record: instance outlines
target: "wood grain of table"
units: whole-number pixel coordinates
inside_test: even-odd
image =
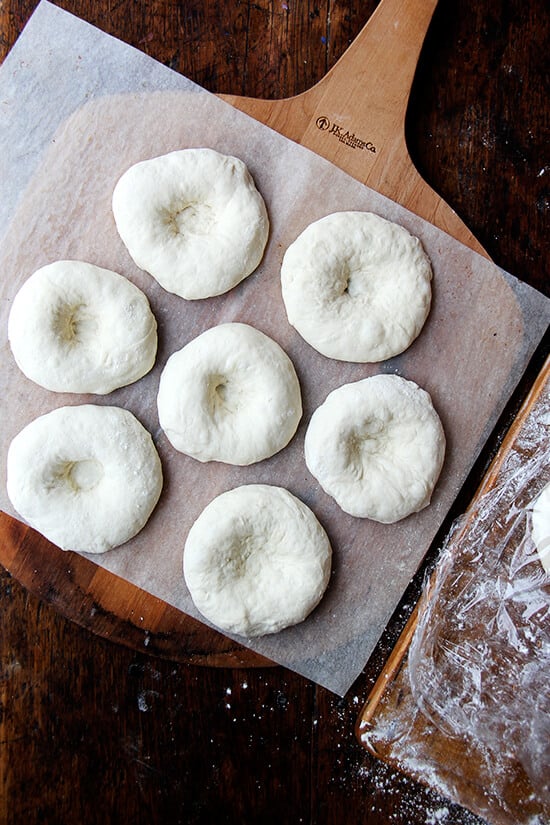
[[[176,664],[114,645],[68,622],[2,571],[0,582],[0,823],[57,823],[319,823],[381,825],[475,825],[480,819],[372,758],[354,738],[354,722],[418,595],[422,576],[415,579],[366,668],[343,700],[278,667],[241,669],[205,668]],[[482,0],[473,5],[440,0],[422,53],[408,111],[407,135],[411,156],[428,183],[454,207],[495,262],[548,295],[550,166],[547,61],[549,18],[546,2]],[[138,48],[214,92],[271,98],[292,96],[310,87],[326,73],[358,33],[377,4],[347,0],[221,3],[216,0],[66,0],[57,4]],[[0,57],[6,54],[37,4],[34,0],[4,0],[0,4]],[[475,488],[492,448],[489,444],[454,509],[459,512]],[[504,429],[543,359],[540,352],[501,422]]]

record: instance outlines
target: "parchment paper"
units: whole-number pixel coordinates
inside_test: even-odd
[[[249,118],[171,70],[43,1],[0,70],[0,158],[3,192],[0,200],[1,328],[2,361],[0,367],[2,417],[0,507],[16,516],[5,492],[5,459],[12,436],[38,415],[65,404],[92,403],[119,405],[130,409],[152,433],[164,467],[165,487],[159,504],[146,528],[128,544],[92,560],[199,619],[181,573],[183,548],[188,529],[208,501],[222,491],[241,484],[258,482],[283,485],[310,506],[326,529],[334,549],[334,571],[326,596],[317,610],[302,625],[245,645],[343,695],[361,670],[419,564],[549,321],[549,301],[434,227],[346,175],[330,163]],[[284,250],[308,223],[330,212],[349,209],[371,210],[399,222],[421,238],[434,266],[434,298],[430,317],[420,337],[405,354],[379,365],[342,364],[320,356],[288,325],[280,293],[279,272]],[[163,291],[149,275],[135,268],[116,232],[110,205],[112,190],[120,174],[133,163],[180,147],[207,146],[244,159],[267,203],[272,229],[264,260],[255,274],[225,296],[190,303]],[[294,361],[302,388],[305,414],[291,445],[271,459],[247,468],[199,463],[174,451],[158,426],[156,395],[160,373],[169,355],[211,325],[228,321],[248,322],[276,339]],[[310,476],[303,460],[303,437],[312,412],[336,386],[382,371],[401,374],[428,390],[441,417],[448,439],[446,462],[430,508],[395,525],[381,525],[345,515]],[[159,353],[154,371],[136,384],[102,397],[54,394],[33,385],[16,368],[6,339],[7,318],[15,291],[36,268],[58,258],[78,258],[121,272],[145,291],[159,323]]]

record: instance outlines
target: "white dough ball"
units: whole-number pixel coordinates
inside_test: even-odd
[[[546,572],[550,575],[550,482],[543,489],[537,497],[533,505],[532,516],[532,539],[535,545],[542,564]]]
[[[157,349],[157,325],[146,297],[142,291],[120,274],[80,261],[61,260],[44,266],[29,277],[15,296],[9,316],[8,335],[13,355],[18,366],[27,377],[48,390],[59,392],[105,394],[138,380],[153,367]]]
[[[286,446],[295,433],[302,414],[300,385],[292,362],[279,345],[265,334],[244,323],[227,323],[210,328],[170,357],[161,375],[157,400],[160,425],[176,449],[202,462],[215,461],[238,465],[248,465],[272,456]]]
[[[60,407],[32,421],[13,440],[9,448],[7,462],[7,491],[14,508],[28,524],[62,549],[93,553],[102,553],[129,540],[144,527],[160,496],[163,481],[161,463],[150,434],[129,411],[116,407],[89,405]]]
[[[253,272],[261,261],[269,233],[269,222],[265,204],[246,166],[240,159],[224,155],[207,148],[179,150],[135,164],[122,175],[114,190],[112,204],[115,221],[121,238],[136,265],[151,274],[164,289],[186,299],[200,299],[225,293]]]
[[[219,495],[203,511],[190,530],[184,549],[184,577],[195,605],[205,618],[222,630],[247,637],[271,634],[303,621],[321,600],[330,579],[332,550],[326,533],[311,510],[283,487],[255,484],[239,487]]]
[[[419,240],[401,226],[368,212],[340,212],[331,214],[309,225],[289,247],[284,256],[281,272],[283,298],[289,322],[312,347],[327,357],[350,362],[377,362],[394,356],[404,351],[420,333],[430,309],[432,268]]]
[[[442,425],[428,394],[413,382],[394,375],[376,375],[338,388],[329,394],[324,403],[314,412],[307,429],[304,446],[306,463],[313,476],[342,509],[353,516],[368,518],[384,523],[393,523],[427,506],[443,465],[445,449],[445,437]]]

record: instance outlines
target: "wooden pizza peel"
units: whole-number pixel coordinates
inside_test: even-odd
[[[351,46],[321,81],[306,92],[288,99],[271,101],[231,96],[223,98],[229,103],[287,137],[321,155],[358,180],[394,200],[481,254],[483,249],[453,210],[426,184],[413,165],[405,142],[405,116],[411,87],[424,37],[437,4],[434,0],[383,0]],[[66,617],[104,637],[141,651],[146,637],[148,653],[180,661],[213,666],[263,666],[270,662],[143,590],[101,568],[77,554],[54,554],[48,541],[32,529],[2,512],[0,516],[0,561],[28,590],[50,603]]]

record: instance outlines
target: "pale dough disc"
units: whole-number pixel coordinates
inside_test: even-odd
[[[543,488],[533,505],[532,516],[532,539],[535,545],[542,564],[546,572],[550,575],[550,483]]]
[[[239,283],[256,269],[262,258],[269,232],[269,222],[265,204],[246,166],[240,159],[224,155],[207,148],[180,150],[135,164],[122,175],[114,190],[112,204],[116,225],[121,238],[136,265],[151,274],[163,288],[186,299],[199,299],[222,294]]]
[[[62,549],[94,553],[102,553],[129,540],[144,527],[158,500],[162,487],[162,470],[159,457],[150,435],[129,411],[116,407],[89,405],[60,407],[32,421],[13,440],[9,448],[7,462],[7,491],[14,508],[28,524]]]
[[[80,261],[61,260],[44,266],[29,277],[15,296],[9,317],[8,336],[16,363],[27,377],[48,390],[59,392],[105,394],[138,380],[153,367],[157,349],[157,325],[146,297],[142,291],[120,274]]]
[[[289,247],[284,256],[281,273],[283,298],[289,322],[311,346],[327,357],[350,362],[378,362],[403,352],[419,334],[430,311],[432,270],[430,261],[419,240],[401,226],[368,212],[340,212],[331,214],[309,225]]]
[[[384,523],[393,523],[427,506],[443,464],[445,449],[444,429],[427,393],[413,382],[394,375],[376,375],[354,383],[344,385],[330,393],[325,401],[313,414],[306,433],[304,449],[307,467],[324,489],[344,511],[354,516],[368,518]]]
[[[326,533],[311,510],[283,487],[255,484],[239,487],[221,494],[207,505],[190,530],[184,549],[184,577],[195,605],[205,618],[224,631],[247,637],[271,634],[303,621],[321,600],[330,579],[332,550]]]
[[[157,400],[160,425],[176,449],[202,462],[215,461],[238,465],[248,465],[272,456],[286,446],[295,433],[302,414],[300,385],[292,362],[278,344],[259,330],[242,323],[227,323],[210,328],[170,357],[161,375]]]

